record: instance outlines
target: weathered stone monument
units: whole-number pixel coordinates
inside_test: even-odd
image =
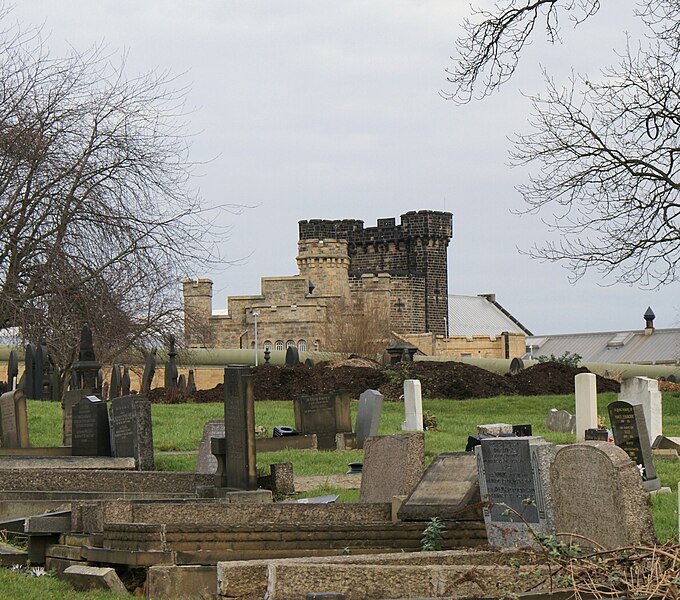
[[[30,447],[29,440],[28,423],[26,401],[26,396],[23,390],[14,390],[5,393],[0,396],[0,431],[3,448],[26,448]]]
[[[94,350],[91,330],[86,323],[81,331],[79,358],[73,365],[72,381],[73,385],[72,389],[80,389],[91,390],[94,395],[101,396],[101,385],[98,384],[98,375],[101,365],[97,362]]]
[[[123,369],[121,380],[121,389],[120,396],[126,396],[130,394],[130,389],[131,383],[129,369],[126,365]]]
[[[548,535],[554,534],[553,509],[549,470],[556,449],[541,437],[505,438],[483,438],[480,445],[475,448],[481,497],[486,504],[483,510],[489,543],[495,546],[509,547],[537,546],[531,530]]]
[[[145,355],[145,365],[141,382],[141,393],[146,394],[151,389],[155,373],[156,361],[156,348],[154,348]]]
[[[565,410],[559,410],[554,408],[549,411],[546,423],[546,428],[551,431],[567,433],[575,433],[576,427],[576,417],[567,411]]]
[[[112,447],[112,453],[114,457],[134,457],[137,465],[137,470],[148,471],[154,470],[154,460],[151,415],[151,404],[146,397],[138,395],[130,395],[113,399],[110,404],[110,420]]]
[[[7,382],[9,391],[16,389],[17,385],[18,372],[19,364],[16,352],[15,350],[11,350],[8,358],[7,377]]]
[[[92,390],[78,389],[72,389],[64,392],[61,404],[62,410],[62,429],[63,433],[62,442],[63,446],[72,446],[72,424],[73,408],[79,403],[81,399],[92,394]]]
[[[551,474],[555,527],[562,540],[570,533],[582,536],[573,540],[581,546],[588,545],[588,539],[608,549],[640,544],[654,544],[655,536],[649,503],[649,496],[645,491],[637,468],[622,449],[608,442],[586,442],[563,446],[557,453],[551,467]]]
[[[211,452],[211,439],[225,437],[225,424],[223,419],[208,420],[204,426],[202,438],[199,444],[196,472],[206,474],[215,474],[218,465],[217,458]]]
[[[119,397],[125,394],[122,393],[122,370],[121,365],[115,363],[112,367],[112,371],[110,380],[109,391],[109,400]],[[129,395],[129,391],[124,395]]]
[[[377,390],[368,389],[362,393],[359,397],[355,427],[356,441],[355,447],[362,450],[366,437],[377,435],[382,411],[383,399],[383,395]]]
[[[72,428],[71,443],[73,456],[111,456],[110,430],[107,406],[105,402],[95,396],[85,396],[72,408]]]
[[[402,425],[402,430],[407,431],[423,431],[422,399],[421,384],[420,380],[404,380],[404,401],[405,419]]]
[[[659,384],[658,380],[646,377],[633,377],[622,381],[618,398],[620,400],[634,400],[640,402],[643,408],[647,428],[649,436],[649,443],[652,445],[658,436],[663,435],[662,426],[662,395],[659,389]]]
[[[364,462],[360,492],[360,502],[391,502],[393,496],[410,494],[422,477],[424,470],[424,436],[422,432],[370,437],[364,441]]]
[[[169,339],[168,360],[166,361],[164,373],[164,387],[167,389],[173,389],[177,387],[178,371],[176,362],[175,337],[174,335],[170,335]]]
[[[597,398],[596,375],[591,373],[581,373],[575,376],[575,395],[576,417],[575,421],[576,435],[576,441],[585,441],[585,429],[597,428]]]
[[[294,398],[295,427],[301,434],[316,434],[319,450],[332,450],[336,448],[336,433],[351,433],[352,429],[350,409],[350,396],[348,390],[341,390],[335,392]]]
[[[239,366],[228,366],[224,372],[224,401],[225,447],[226,453],[224,465],[220,465],[220,456],[218,460],[218,487],[245,490],[257,490],[256,450],[255,443],[255,420],[253,382],[249,367]]]
[[[615,444],[627,453],[640,472],[645,490],[654,491],[661,487],[656,474],[648,432],[646,426],[644,410],[643,406],[640,402],[620,400],[607,405]]]

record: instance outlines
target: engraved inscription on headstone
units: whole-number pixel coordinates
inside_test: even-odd
[[[146,397],[138,395],[124,396],[112,400],[110,411],[110,421],[113,457],[135,457],[138,470],[154,470],[153,440],[151,420],[151,405]]]
[[[615,444],[624,450],[641,471],[644,486],[649,492],[660,488],[660,483],[657,477],[652,457],[652,453],[644,415],[644,407],[640,402],[620,400],[607,405]]]
[[[72,409],[72,456],[111,456],[110,433],[108,414],[106,403],[95,396],[88,396],[81,399]]]
[[[350,409],[350,399],[349,392],[344,390],[330,393],[307,396],[301,396],[294,399],[295,427],[301,434],[316,434],[319,450],[332,450],[336,448],[336,433],[352,432]]]

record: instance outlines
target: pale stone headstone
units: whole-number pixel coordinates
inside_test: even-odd
[[[551,468],[551,478],[556,530],[562,534],[572,533],[582,536],[573,540],[581,546],[587,545],[588,538],[608,549],[640,544],[652,544],[656,541],[649,503],[649,494],[644,490],[638,470],[624,450],[608,442],[584,442],[564,446],[558,451]]]
[[[478,435],[489,435],[497,437],[503,435],[513,435],[513,425],[505,423],[495,423],[493,424],[487,424],[477,425],[477,431]]]
[[[364,442],[367,437],[377,435],[382,410],[383,400],[383,395],[377,390],[368,389],[362,393],[359,397],[355,428],[356,440],[356,449],[362,449]]]
[[[649,437],[649,443],[653,444],[655,440],[658,436],[663,435],[662,428],[662,395],[659,389],[659,384],[658,380],[646,377],[633,377],[622,381],[618,398],[620,400],[635,400],[641,403],[643,409]]]
[[[575,433],[576,421],[576,417],[567,411],[565,410],[559,410],[554,408],[549,411],[546,424],[546,428],[551,431],[566,433]]]
[[[643,405],[636,401],[619,400],[608,405],[608,410],[615,444],[626,452],[636,466],[640,469],[644,488],[649,491],[654,491],[661,487],[656,474],[649,437],[646,426]]]
[[[22,390],[18,389],[13,391],[7,392],[0,396],[0,430],[2,441],[2,447],[7,448],[27,448],[30,446],[29,441],[28,424],[26,400],[26,396]]]
[[[257,489],[257,477],[255,431],[255,418],[253,382],[249,366],[230,366],[224,369],[224,415],[226,446],[225,471],[226,479],[226,485],[220,486],[244,490],[252,490]]]
[[[479,504],[481,500],[480,495],[476,459],[472,452],[459,452],[455,453],[442,453],[434,459],[413,491],[404,502],[398,512],[399,520],[426,521],[436,516],[444,520],[453,520],[462,518],[464,512],[470,512],[470,506]]]
[[[405,419],[402,425],[402,430],[407,431],[423,431],[422,395],[421,390],[421,382],[418,380],[404,380],[403,386],[404,392],[404,401]]]
[[[424,436],[422,432],[370,437],[365,440],[364,447],[364,461],[360,492],[360,502],[391,502],[393,496],[410,494],[424,473]]]
[[[196,469],[196,473],[215,474],[217,467],[217,460],[211,452],[211,438],[221,438],[225,437],[225,424],[223,418],[218,420],[210,420],[205,423],[202,438],[199,445]]]
[[[575,393],[576,415],[576,441],[585,441],[585,429],[597,428],[597,398],[596,375],[591,373],[581,373],[575,376]]]
[[[112,453],[114,457],[134,457],[139,471],[154,470],[153,435],[152,436],[151,406],[149,401],[145,396],[137,395],[130,395],[113,399],[110,404],[110,420],[112,447]]]
[[[334,450],[336,446],[336,433],[351,433],[352,429],[349,391],[341,390],[335,392],[294,398],[295,428],[304,435],[316,434],[319,450]]]
[[[95,396],[88,396],[81,399],[72,409],[72,456],[111,456],[110,431],[107,406],[105,402]]]
[[[475,448],[478,469],[481,498],[487,503],[483,509],[489,544],[500,547],[514,547],[537,546],[536,540],[528,529],[548,535],[554,534],[553,509],[550,481],[550,464],[555,454],[555,447],[540,437],[525,437],[521,438],[503,437],[482,439],[480,445]]]

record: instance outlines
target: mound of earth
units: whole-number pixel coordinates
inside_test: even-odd
[[[312,366],[301,365],[291,368],[262,365],[251,369],[254,381],[255,400],[287,400],[300,395],[310,395],[346,389],[354,399],[367,389],[378,389],[387,400],[397,401],[403,393],[403,380],[408,379],[420,379],[424,398],[461,399],[516,395],[528,396],[537,395],[574,394],[574,375],[588,371],[584,368],[575,368],[557,363],[541,363],[528,368],[513,376],[496,374],[476,366],[455,362],[407,362],[385,367],[362,359],[351,359],[334,363],[322,363]],[[223,386],[219,385],[209,390],[198,390],[192,397],[174,390],[169,394],[162,388],[153,389],[148,395],[153,403],[204,402],[223,402]],[[620,391],[618,382],[597,376],[597,392]]]

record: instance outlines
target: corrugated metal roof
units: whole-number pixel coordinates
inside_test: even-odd
[[[498,337],[502,332],[517,333],[525,333],[512,319],[507,316],[494,304],[483,297],[477,296],[449,295],[448,300],[449,323],[448,328],[449,336],[477,337],[481,336]]]
[[[524,357],[545,355],[558,357],[566,352],[582,355],[582,362],[617,363],[676,363],[680,361],[680,329],[655,329],[651,335],[645,335],[644,330],[626,331],[535,336],[526,338],[527,348],[533,345],[533,350]]]

